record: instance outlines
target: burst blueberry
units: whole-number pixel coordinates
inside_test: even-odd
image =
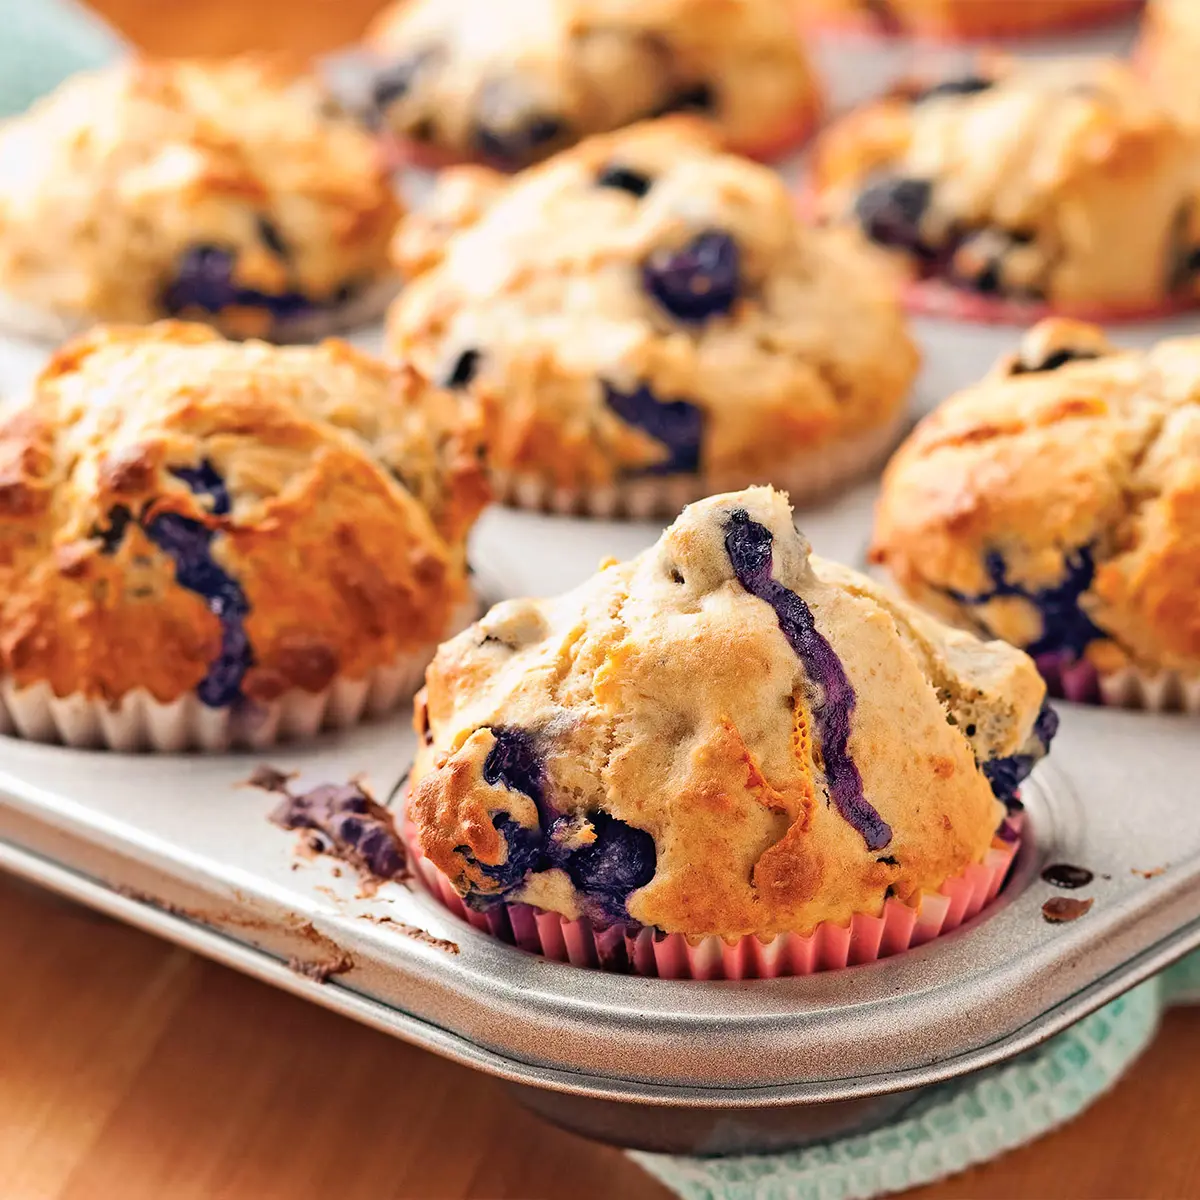
[[[227,247],[207,244],[190,247],[179,259],[174,277],[163,290],[160,302],[164,312],[174,316],[195,311],[212,314],[236,307],[251,307],[265,309],[277,318],[286,319],[313,311],[322,307],[300,291],[288,290],[277,293],[269,293],[238,285],[234,279],[236,251]]]
[[[740,250],[734,238],[723,230],[709,230],[699,234],[680,250],[656,250],[642,265],[642,281],[646,291],[672,316],[684,323],[699,323],[727,313],[732,309],[740,290]]]
[[[627,902],[629,894],[651,882],[656,870],[656,845],[651,835],[603,812],[597,811],[587,814],[596,836],[592,843],[574,850],[565,860],[564,867],[585,900],[585,905],[594,919],[615,923],[628,919]]]
[[[893,838],[891,829],[864,796],[861,776],[847,748],[856,696],[839,657],[815,625],[812,612],[803,599],[773,578],[773,536],[768,528],[752,520],[745,510],[738,509],[729,514],[725,534],[725,549],[740,586],[772,607],[782,632],[802,664],[807,675],[821,687],[822,695],[814,707],[814,718],[831,801],[841,816],[861,834],[869,850],[885,848]]]
[[[870,184],[861,191],[855,203],[855,214],[866,235],[876,243],[908,251],[924,259],[933,257],[933,252],[924,239],[921,228],[922,221],[932,199],[932,186],[929,180],[890,176]]]
[[[622,392],[607,383],[603,383],[606,404],[625,422],[641,430],[668,449],[668,458],[645,469],[641,473],[657,475],[695,472],[699,471],[704,429],[704,411],[685,400],[659,400],[647,385],[643,384],[631,392]]]
[[[1107,635],[1091,619],[1080,605],[1080,599],[1091,587],[1095,574],[1094,550],[1090,544],[1064,556],[1064,577],[1058,584],[1034,589],[1009,580],[1007,564],[998,550],[989,551],[985,558],[985,567],[993,587],[975,595],[947,588],[946,593],[958,603],[968,607],[978,607],[999,598],[1012,597],[1025,600],[1037,610],[1042,620],[1042,634],[1023,649],[1034,658],[1046,654],[1064,653],[1070,661],[1077,661],[1092,642],[1105,639]]]
[[[1058,730],[1059,722],[1058,714],[1047,702],[1043,702],[1031,736],[1031,744],[1016,755],[985,761],[981,767],[996,796],[1012,809],[1019,807],[1019,793],[1021,784],[1027,779],[1036,765],[1045,755]]]

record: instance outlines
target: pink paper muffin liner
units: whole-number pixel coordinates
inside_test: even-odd
[[[1200,677],[1186,677],[1175,671],[1149,673],[1130,667],[1102,675],[1087,659],[1068,663],[1059,654],[1038,655],[1035,661],[1051,696],[1077,703],[1153,711],[1183,711],[1200,715]]]
[[[500,904],[484,913],[468,908],[449,881],[424,855],[412,823],[405,821],[405,834],[419,875],[439,902],[475,928],[532,953],[573,965],[667,979],[722,980],[768,979],[812,974],[870,962],[925,944],[979,914],[1000,892],[1019,848],[1022,817],[1019,812],[1009,817],[1004,825],[1011,838],[997,836],[982,861],[945,880],[938,892],[923,892],[914,906],[890,897],[879,916],[857,913],[846,926],[822,921],[810,935],[782,934],[768,940],[748,935],[730,942],[712,935],[692,942],[682,934],[664,934],[650,929],[598,928],[586,917],[574,920],[521,903]]]

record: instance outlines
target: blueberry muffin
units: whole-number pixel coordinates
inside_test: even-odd
[[[1200,710],[1200,345],[1197,336],[1164,341],[1148,352],[1118,351],[1093,327],[1054,318],[1029,331],[1018,354],[1005,360],[982,383],[954,397],[924,420],[887,468],[878,513],[873,555],[912,597],[944,617],[1019,646],[1035,657],[1054,690],[1077,700]]]
[[[353,121],[335,114],[313,81],[288,77],[257,61],[198,62],[134,60],[97,72],[76,76],[21,116],[0,125],[0,322],[17,332],[56,339],[96,321],[146,322],[165,316],[184,316],[210,322],[229,335],[299,340],[378,316],[394,288],[385,248],[400,212],[375,143]]]
[[[810,229],[800,222],[787,189],[775,172],[718,150],[706,128],[679,116],[590,139],[511,181],[477,167],[448,173],[430,210],[400,225],[394,251],[407,284],[388,316],[389,351],[445,385],[474,394],[483,409],[498,496],[526,507],[590,513],[668,514],[710,492],[766,481],[788,488],[794,500],[810,499],[872,464],[892,444],[918,356],[906,332],[886,262],[854,232]]]
[[[1193,0],[1150,0],[1146,11],[1135,59],[1149,84],[1180,119],[1190,124],[1200,123],[1200,74],[1195,70],[1200,51],[1200,6]]]
[[[913,279],[909,297],[916,306],[975,318],[1025,320],[1049,310],[1074,315],[1135,316],[1196,303],[1200,262],[1200,142],[1175,120],[1128,65],[1108,58],[1030,61],[984,60],[975,74],[906,90],[854,112],[832,126],[818,144],[813,178],[815,207],[824,220],[851,222],[892,253]]]
[[[985,862],[1020,787],[1057,727],[1033,663],[1012,648],[946,629],[851,570],[811,557],[784,496],[764,486],[691,504],[652,548],[627,563],[610,563],[581,587],[554,600],[507,600],[438,651],[416,706],[422,746],[412,773],[410,813],[422,855],[473,910],[487,912],[506,903],[517,928],[522,906],[625,935],[736,942],[808,937],[820,928],[858,929],[893,905],[911,915],[923,895]],[[637,966],[637,944],[624,965]]]
[[[729,144],[748,154],[770,158],[802,141],[818,118],[819,98],[811,71],[795,32],[789,0],[474,0],[398,0],[378,20],[366,39],[376,65],[370,100],[376,121],[419,159],[476,159],[509,171],[536,162],[584,137],[672,111],[691,110],[711,118]]]
[[[295,348],[228,342],[203,325],[167,322],[145,327],[99,327],[61,349],[36,382],[32,396],[0,422],[0,730],[29,738],[126,749],[255,746],[384,711],[414,691],[436,643],[470,619],[470,601],[464,545],[468,529],[486,499],[474,427],[468,414],[409,372],[391,371],[339,341]]]
[[[885,36],[919,36],[946,40],[1033,36],[1094,26],[1138,11],[1142,0],[797,0],[803,22],[821,28],[847,29]]]

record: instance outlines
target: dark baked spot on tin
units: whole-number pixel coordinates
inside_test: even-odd
[[[1094,873],[1085,868],[1066,863],[1057,863],[1047,866],[1041,873],[1042,880],[1054,886],[1066,889],[1075,889],[1086,886],[1094,880]]]
[[[1092,898],[1080,899],[1056,896],[1049,899],[1042,905],[1042,913],[1045,920],[1051,923],[1064,923],[1076,920],[1084,915],[1090,910],[1094,903]]]

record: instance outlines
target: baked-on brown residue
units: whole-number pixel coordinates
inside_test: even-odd
[[[1051,923],[1063,923],[1073,921],[1083,916],[1090,910],[1094,903],[1093,898],[1079,899],[1068,897],[1056,896],[1046,901],[1042,907],[1042,913],[1045,920]]]
[[[457,956],[461,952],[458,944],[448,939],[439,938],[420,928],[398,920],[390,916],[371,914],[361,914],[364,919],[376,924],[392,926],[401,933],[414,940]]]

